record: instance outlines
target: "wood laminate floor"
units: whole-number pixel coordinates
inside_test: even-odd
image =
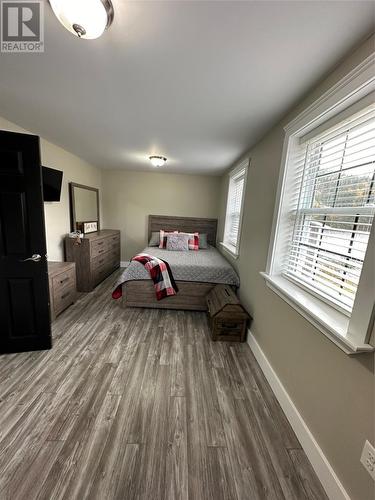
[[[266,499],[325,500],[326,496],[247,344],[210,343],[205,313],[193,312],[122,309],[119,303],[112,300],[109,291],[116,276],[112,275],[92,293],[83,296],[56,320],[53,326],[54,347],[50,351],[0,356],[0,500],[111,499],[145,499],[248,500]]]

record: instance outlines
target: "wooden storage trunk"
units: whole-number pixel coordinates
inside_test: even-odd
[[[231,286],[227,285],[216,285],[206,297],[208,316],[211,332],[211,337],[214,341],[218,340],[222,341],[241,342],[246,341],[247,327],[251,318],[240,303]]]

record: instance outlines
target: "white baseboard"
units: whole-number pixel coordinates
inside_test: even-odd
[[[350,500],[349,496],[320,447],[302,417],[268,360],[251,331],[249,329],[248,334],[248,343],[265,376],[286,416],[303,448],[330,500]]]
[[[127,266],[131,263],[128,261],[120,261],[120,267],[122,268],[129,267]]]

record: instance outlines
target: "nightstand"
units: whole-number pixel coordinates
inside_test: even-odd
[[[74,303],[77,297],[76,282],[76,270],[75,263],[71,262],[48,262],[49,287],[50,291],[50,301],[51,321],[54,321],[57,316],[73,303]]]

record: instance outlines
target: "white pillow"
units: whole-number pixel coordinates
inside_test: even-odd
[[[189,235],[185,234],[181,234],[169,233],[171,234],[167,234],[167,238],[166,249],[172,251],[188,251],[189,249]]]

